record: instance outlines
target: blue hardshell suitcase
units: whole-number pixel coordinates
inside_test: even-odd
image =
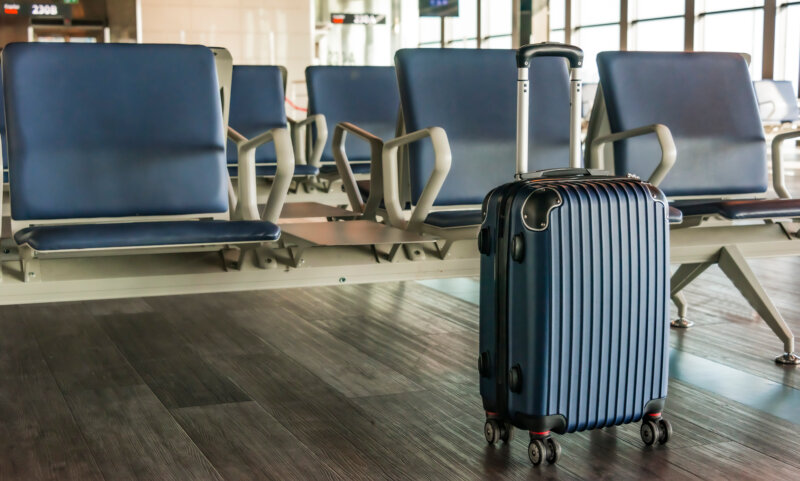
[[[672,426],[660,416],[667,390],[668,354],[669,244],[668,205],[659,189],[634,177],[617,177],[577,167],[581,144],[573,129],[570,162],[574,167],[525,174],[527,154],[527,112],[518,112],[517,181],[493,189],[483,203],[479,247],[481,253],[479,374],[481,395],[487,416],[484,433],[488,442],[509,441],[514,427],[530,431],[529,458],[534,465],[557,462],[561,450],[552,435],[642,421],[642,440],[648,445],[668,442]],[[570,61],[572,84],[572,129],[580,120],[573,107],[580,106],[580,66],[583,54],[577,48],[559,44],[538,44],[519,49],[519,104],[528,104],[527,60],[536,55],[563,55]]]

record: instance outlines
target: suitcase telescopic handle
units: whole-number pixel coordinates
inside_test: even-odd
[[[528,171],[528,138],[530,93],[529,84],[529,68],[532,59],[536,57],[562,57],[568,60],[570,68],[570,127],[569,168],[578,168],[582,167],[581,154],[581,84],[581,70],[583,62],[583,51],[578,47],[561,43],[538,43],[524,46],[517,50],[516,56],[518,69],[517,90],[517,138],[516,161],[516,178],[521,179]]]
[[[543,42],[541,43],[525,45],[518,49],[517,54],[517,62],[518,68],[526,68],[530,66],[530,62],[532,58],[546,56],[566,58],[569,62],[571,69],[582,67],[584,54],[580,48],[572,45],[552,42]]]

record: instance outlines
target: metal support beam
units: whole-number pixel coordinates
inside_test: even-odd
[[[695,15],[696,11],[695,4],[695,0],[686,0],[685,5],[685,13],[684,17],[685,21],[684,32],[684,51],[690,52],[694,50],[695,24]]]
[[[512,14],[512,40],[514,48],[531,43],[532,28],[533,0],[514,0],[512,3],[513,7]]]
[[[620,44],[619,49],[622,51],[628,51],[628,36],[630,24],[629,15],[629,0],[620,0]]]
[[[719,265],[721,269],[732,282],[742,295],[784,344],[784,353],[775,359],[776,363],[787,364],[800,364],[800,360],[794,353],[794,335],[776,307],[772,302],[749,266],[745,257],[736,245],[722,247],[720,252]]]
[[[482,0],[477,0],[477,21],[476,32],[477,48],[480,49],[482,48],[482,39],[483,35],[482,30]]]
[[[775,54],[776,32],[777,0],[765,0],[764,5],[764,14],[762,62],[762,78],[767,79],[772,79],[774,75],[774,62]]]

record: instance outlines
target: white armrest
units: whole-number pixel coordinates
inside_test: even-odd
[[[294,172],[294,156],[292,148],[291,137],[287,128],[275,128],[249,139],[229,127],[228,132],[228,138],[236,143],[238,151],[238,180],[239,194],[235,217],[246,220],[257,220],[262,219],[274,223],[278,221]],[[258,215],[255,167],[255,149],[269,142],[274,142],[277,160],[276,165],[276,174],[274,178],[263,217]]]
[[[369,132],[349,122],[343,122],[336,125],[333,138],[332,149],[338,171],[352,208],[357,212],[373,215],[383,197],[383,182],[381,157],[384,144],[383,140]],[[368,202],[366,206],[363,200],[345,150],[345,141],[349,132],[365,141],[370,145],[371,156],[370,171],[370,190]]]
[[[450,169],[452,156],[448,140],[444,129],[437,127],[430,127],[391,140],[385,143],[383,150],[383,175],[384,199],[390,224],[395,227],[416,230],[423,224],[432,207]],[[398,147],[421,140],[428,137],[432,140],[434,152],[434,168],[425,186],[408,223],[403,219],[399,188],[398,160]]]
[[[783,162],[783,158],[781,150],[782,143],[787,140],[796,138],[800,138],[800,129],[792,131],[779,134],[774,137],[771,145],[772,151],[773,173],[773,185],[776,192],[780,198],[786,199],[790,199],[791,195],[786,187]]]
[[[650,177],[648,182],[657,187],[663,180],[675,163],[677,153],[674,141],[670,131],[667,126],[660,124],[651,125],[637,128],[596,138],[591,142],[592,156],[595,162],[594,167],[599,169],[604,170],[603,146],[608,143],[612,143],[622,140],[649,134],[656,133],[661,151],[661,159],[659,164]]]
[[[294,143],[298,150],[300,145],[299,133],[302,129],[306,131],[306,138],[308,138],[309,132],[308,126],[313,123],[316,128],[316,138],[310,159],[305,159],[298,155],[297,161],[305,165],[307,160],[309,164],[316,167],[320,166],[321,159],[328,136],[327,124],[323,114],[313,114],[299,121],[288,119],[294,133]]]

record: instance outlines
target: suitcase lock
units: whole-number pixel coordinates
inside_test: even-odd
[[[512,392],[517,393],[521,392],[522,386],[522,378],[521,365],[517,364],[511,368],[508,373],[508,384],[509,388]]]

